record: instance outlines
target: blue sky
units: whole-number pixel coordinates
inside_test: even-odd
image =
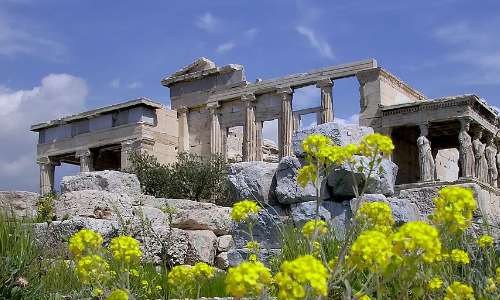
[[[0,189],[37,190],[38,172],[34,163],[35,135],[27,132],[31,123],[140,96],[146,96],[166,104],[170,102],[168,90],[160,85],[160,79],[201,56],[209,57],[219,65],[234,63],[245,65],[248,80],[265,79],[316,68],[369,58],[377,59],[379,64],[431,98],[466,93],[476,93],[495,106],[500,106],[500,2],[495,0],[471,1],[462,0],[408,1],[376,1],[252,0],[171,1],[37,0],[0,0],[0,140]],[[347,120],[359,111],[358,86],[355,78],[337,81],[334,92],[336,115]],[[296,107],[317,101],[315,89],[298,92]]]

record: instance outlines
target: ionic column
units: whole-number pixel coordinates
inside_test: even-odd
[[[242,95],[241,99],[244,103],[245,107],[245,119],[243,141],[243,161],[252,161],[256,160],[256,132],[255,111],[254,102],[256,99],[254,94],[246,94]]]
[[[210,146],[211,154],[222,154],[222,134],[219,120],[218,111],[219,106],[218,102],[207,103],[207,108],[209,109],[211,121],[210,142]]]
[[[277,93],[280,97],[282,101],[281,104],[281,115],[279,121],[279,128],[281,132],[281,137],[279,141],[279,150],[280,158],[287,156],[291,156],[293,154],[292,147],[293,125],[292,100],[293,92],[291,88],[281,88],[283,89],[278,89]]]
[[[300,126],[301,116],[298,114],[293,113],[293,131],[295,132],[299,130],[300,130]]]
[[[333,82],[329,79],[318,81],[316,86],[321,89],[321,107],[322,109],[320,119],[320,124],[334,121],[334,116],[333,97],[332,93],[333,91],[332,86],[333,88]]]
[[[54,182],[55,164],[47,157],[40,157],[37,161],[40,167],[40,195],[43,196],[52,193],[54,190]]]
[[[75,157],[80,159],[80,172],[89,172],[93,171],[93,162],[91,150],[87,149],[80,151],[76,152]]]
[[[130,140],[122,142],[121,147],[121,170],[124,171],[128,170],[131,166],[130,155],[134,152],[135,152],[136,141]]]
[[[188,152],[190,149],[189,139],[188,118],[188,108],[184,106],[180,106],[182,107],[177,108],[178,118],[178,135],[179,133],[178,142],[178,152]]]
[[[257,121],[256,124],[255,132],[256,134],[256,150],[255,148],[256,153],[255,160],[260,161],[264,160],[263,159],[263,153],[262,149],[263,143],[262,131],[263,123],[262,121]]]

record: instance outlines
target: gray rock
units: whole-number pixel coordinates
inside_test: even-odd
[[[218,244],[217,251],[220,252],[227,252],[227,251],[235,246],[233,238],[231,235],[225,235],[218,237]]]
[[[35,217],[37,213],[37,205],[39,194],[31,192],[19,191],[0,191],[0,210],[3,210],[9,213],[11,212],[17,217],[29,217],[27,218]]]
[[[227,252],[228,264],[231,268],[238,265],[249,258],[249,251],[246,249],[233,249]],[[258,259],[264,263],[268,268],[272,259],[277,256],[280,255],[281,251],[280,249],[261,249],[258,255]]]
[[[417,206],[413,203],[406,199],[388,198],[388,201],[391,208],[394,219],[397,225],[403,224],[407,222],[420,220],[420,214]]]
[[[350,225],[352,217],[352,213],[350,207],[349,201],[338,202],[328,201],[323,202],[323,206],[330,212],[331,218],[329,222],[330,227],[333,231],[337,239],[343,240],[346,234],[347,229]]]
[[[101,219],[117,220],[119,218],[118,213],[125,219],[129,219],[132,218],[133,214],[132,208],[135,201],[132,197],[127,194],[120,194],[99,190],[85,190],[81,191],[65,192],[60,198],[54,202],[54,208],[56,219],[63,219],[69,217],[83,217]]]
[[[230,199],[233,204],[241,200],[248,199],[264,203],[269,203],[269,193],[271,184],[277,165],[276,163],[271,163],[256,161],[248,162],[234,163],[229,166],[228,175],[230,190]]]
[[[329,123],[322,124],[298,131],[294,135],[292,141],[294,154],[298,157],[304,157],[305,155],[302,148],[302,143],[310,134],[322,134],[330,138],[335,145],[343,146],[354,143],[359,143],[363,136],[373,133],[373,129],[369,127],[365,127],[353,124],[343,124],[331,122]]]
[[[158,227],[163,226],[168,227],[168,223],[165,215],[163,211],[155,207],[143,206],[133,208],[134,222],[139,226],[145,226],[145,225],[153,227]]]
[[[298,171],[301,167],[300,161],[295,157],[283,157],[279,164],[273,179],[271,190],[274,191],[274,196],[279,204],[288,204],[311,201],[316,200],[316,189],[312,184],[308,184],[304,189],[297,182],[297,177]],[[324,184],[321,193],[322,199],[328,199],[330,196]]]
[[[188,232],[174,228],[167,228],[163,226],[158,227],[153,227],[151,231],[144,234],[133,236],[141,242],[141,247],[144,254],[144,260],[159,264],[163,258],[170,266],[184,264],[188,261],[188,254],[190,250],[189,242],[190,238]]]
[[[229,267],[228,254],[227,252],[220,252],[215,258],[214,266],[220,269],[225,270]]]
[[[305,202],[293,204],[290,206],[291,216],[294,222],[295,226],[300,228],[309,220],[315,219],[316,213],[316,201],[308,201],[310,202]],[[331,218],[331,214],[323,205],[319,207],[319,214],[321,219],[328,222]]]
[[[205,262],[209,264],[213,265],[216,253],[217,245],[217,238],[215,234],[211,231],[207,230],[197,230],[195,231],[187,231],[189,240],[188,241],[189,248],[185,263],[193,265],[198,262]]]
[[[169,199],[149,197],[146,197],[143,202],[144,206],[148,206],[155,207],[162,210],[168,206],[172,211],[172,226],[176,228],[188,230],[211,230],[217,235],[227,235],[231,230],[232,221],[230,216],[231,212],[231,208],[218,206],[211,203],[205,203],[182,199]]]
[[[77,175],[63,177],[61,184],[61,192],[63,193],[76,191],[91,190],[107,191],[113,193],[126,194],[135,197],[141,194],[141,189],[139,181],[135,174],[125,173],[117,171],[105,170],[107,171],[87,172],[80,173]]]
[[[261,244],[262,248],[281,248],[281,235],[280,226],[284,225],[282,219],[285,215],[285,212],[279,207],[267,207],[269,208],[262,209],[257,216],[256,222],[253,228],[253,238]],[[247,242],[251,240],[247,232],[248,232],[247,227],[245,223],[235,223],[233,227],[232,233],[236,248],[244,248]]]
[[[351,212],[356,212],[359,208],[362,203],[367,202],[386,202],[387,204],[387,199],[385,195],[381,194],[365,194],[360,198],[362,199],[354,198],[350,201]]]
[[[355,156],[354,173],[347,164],[345,164],[334,168],[328,177],[328,184],[331,188],[333,197],[346,198],[351,198],[355,196],[353,188],[354,184],[352,173],[353,173],[358,183],[359,189],[361,189],[364,181],[362,173],[357,171],[357,168],[363,164],[367,166],[369,159],[361,156]],[[383,159],[380,165],[380,168],[374,171],[372,175],[368,180],[367,190],[365,192],[369,194],[383,194],[387,196],[391,196],[394,195],[394,187],[398,168],[396,164],[389,160]],[[364,170],[364,174],[368,175],[368,170]]]

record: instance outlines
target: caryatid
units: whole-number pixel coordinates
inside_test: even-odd
[[[431,144],[427,137],[428,133],[428,124],[424,124],[420,126],[420,135],[417,140],[417,144],[419,153],[420,179],[421,182],[430,181],[434,181],[436,172],[435,166],[435,162],[432,153]]]
[[[459,145],[459,158],[461,173],[461,177],[475,177],[475,162],[474,153],[472,145],[472,140],[468,132],[470,128],[470,121],[466,119],[461,119],[461,129],[458,137]]]
[[[475,160],[475,170],[476,178],[484,182],[488,182],[488,164],[485,155],[485,144],[481,143],[482,133],[482,129],[478,129],[475,134],[472,142]]]
[[[494,143],[494,137],[493,135],[489,135],[487,141],[487,143],[485,151],[485,156],[487,161],[488,167],[488,183],[493,186],[497,187],[498,174],[497,163],[497,149]]]

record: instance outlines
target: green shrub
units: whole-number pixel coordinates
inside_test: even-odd
[[[136,174],[141,184],[144,193],[153,196],[163,198],[190,199],[195,201],[206,200],[222,205],[227,205],[227,164],[224,158],[220,155],[216,155],[206,158],[196,154],[186,153],[179,153],[176,162],[166,165],[161,164],[154,156],[146,154],[131,154],[132,168],[128,171]]]
[[[44,222],[48,222],[53,221],[55,217],[54,210],[54,202],[58,199],[58,195],[55,193],[51,193],[44,196],[42,196],[38,199],[37,206],[37,214],[35,219],[37,223]]]

